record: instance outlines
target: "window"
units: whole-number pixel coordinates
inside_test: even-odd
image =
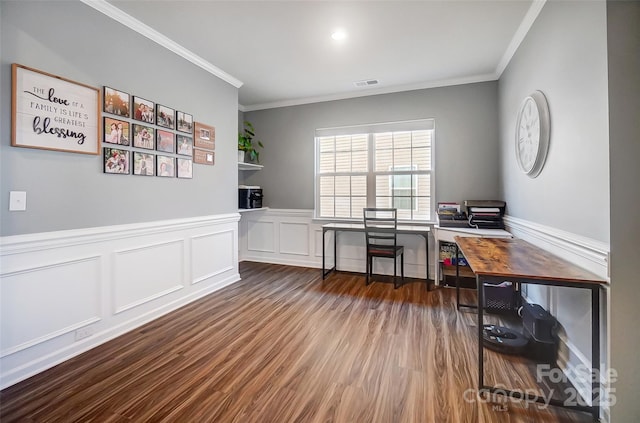
[[[393,207],[398,209],[398,219],[410,221],[430,221],[433,214],[432,188],[434,183],[432,175],[432,153],[434,130],[434,120],[417,121],[349,127],[320,129],[316,131],[316,200],[315,213],[317,218],[342,219],[361,219],[363,207]]]

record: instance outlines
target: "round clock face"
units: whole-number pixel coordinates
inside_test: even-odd
[[[516,126],[515,148],[517,161],[521,169],[529,176],[533,178],[538,176],[544,165],[548,149],[549,137],[549,113],[546,99],[540,91],[536,91],[522,102],[518,115]]]

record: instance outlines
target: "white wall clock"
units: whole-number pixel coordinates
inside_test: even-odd
[[[524,173],[533,178],[537,177],[541,172],[546,160],[549,145],[550,127],[550,118],[548,105],[544,94],[540,91],[535,91],[529,96],[525,98],[521,104],[518,114],[516,123],[515,146],[516,157],[518,164]]]

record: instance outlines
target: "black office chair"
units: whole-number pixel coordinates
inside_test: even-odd
[[[404,284],[404,247],[397,245],[397,209],[393,208],[363,208],[366,240],[367,269],[366,284],[367,286],[370,282],[373,272],[373,257],[392,258],[394,261],[394,288],[398,289],[397,278],[397,257],[400,256],[401,262],[401,271],[402,281]]]

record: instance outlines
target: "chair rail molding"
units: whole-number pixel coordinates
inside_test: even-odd
[[[608,256],[610,248],[608,244],[586,237],[512,216],[504,216],[504,220],[508,230],[515,236],[562,257],[573,263],[582,267],[596,274],[601,277],[608,278]]]

